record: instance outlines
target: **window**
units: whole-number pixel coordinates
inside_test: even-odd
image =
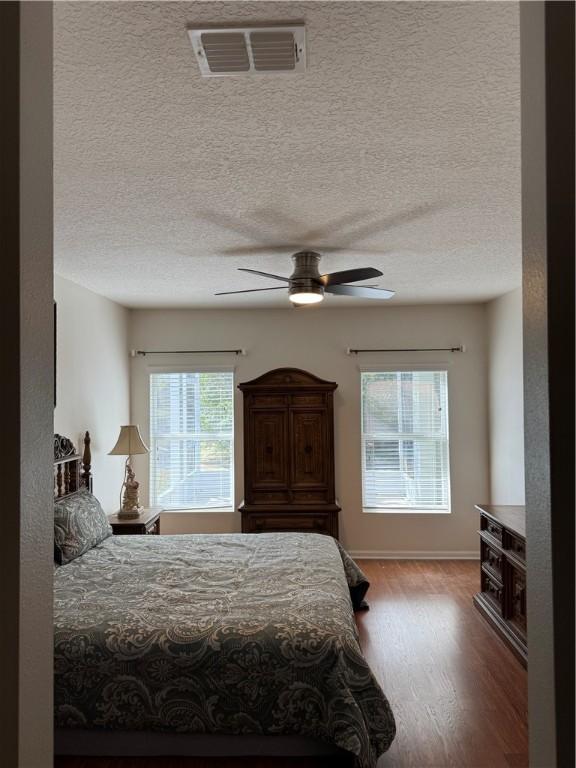
[[[233,372],[179,372],[175,373],[155,373],[150,375],[150,492],[151,504],[168,509],[233,509],[233,440]]]
[[[447,371],[388,371],[384,372],[361,372],[362,403],[362,450],[363,506],[366,510],[449,512],[450,500],[447,395]]]

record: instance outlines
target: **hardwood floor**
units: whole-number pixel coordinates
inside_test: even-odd
[[[527,686],[526,671],[472,605],[471,598],[478,588],[480,566],[474,561],[365,561],[361,564],[372,584],[369,594],[371,611],[358,617],[363,650],[390,701],[397,720],[397,736],[389,752],[380,759],[378,768],[523,768],[527,767]]]
[[[377,768],[527,768],[527,704],[526,671],[473,607],[471,598],[478,586],[478,563],[470,561],[373,561],[359,561],[372,583],[368,595],[371,611],[357,614],[362,647],[373,670],[389,699],[397,720],[397,736],[389,752],[380,758]],[[337,768],[334,759],[280,758],[132,758],[118,759],[58,758],[55,768]]]

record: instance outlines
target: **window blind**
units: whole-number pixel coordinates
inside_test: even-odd
[[[388,371],[384,372],[361,372],[362,407],[362,455],[363,505],[365,509],[385,510],[390,509],[396,510],[449,511],[450,488],[449,475],[447,379],[447,371]]]
[[[150,375],[150,496],[152,504],[167,509],[233,509],[233,475],[233,372],[205,372],[155,373]]]

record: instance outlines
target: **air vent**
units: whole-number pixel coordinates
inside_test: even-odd
[[[305,25],[289,26],[235,28],[189,29],[188,33],[203,76],[208,77],[279,74],[300,72],[306,70]]]
[[[250,70],[250,63],[244,35],[240,33],[203,33],[200,38],[203,52],[210,74],[220,74],[246,72]]]
[[[256,71],[294,71],[296,66],[296,47],[293,32],[251,32],[250,37],[254,67]]]

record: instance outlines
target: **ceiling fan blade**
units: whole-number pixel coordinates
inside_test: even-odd
[[[327,293],[339,295],[347,295],[361,298],[378,299],[383,300],[392,298],[396,292],[385,289],[362,286],[342,285],[338,284],[336,285],[330,285],[325,288],[325,292]]]
[[[277,275],[256,270],[245,268],[237,268],[242,271],[278,280],[288,283],[290,278],[286,277]]]
[[[279,287],[274,287],[257,289],[237,290],[238,291],[219,292],[215,293],[216,296],[222,295],[226,295],[246,293],[267,291],[278,290],[287,290],[283,285]]]
[[[335,272],[322,275],[320,279],[324,286],[338,285],[350,282],[354,282],[382,276],[382,272],[374,268],[357,268],[359,269],[354,269]]]

